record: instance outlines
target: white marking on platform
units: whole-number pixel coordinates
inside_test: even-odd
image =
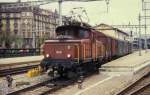
[[[148,66],[150,66],[150,61],[147,62],[143,64],[138,67],[135,68],[134,71],[135,72],[140,70]]]
[[[113,78],[115,76],[111,76],[107,78],[92,85],[74,94],[75,95],[80,95],[84,92],[100,84],[104,82]]]

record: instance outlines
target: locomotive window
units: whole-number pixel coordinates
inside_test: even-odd
[[[82,38],[84,37],[85,33],[84,32],[86,31],[82,30],[79,30],[79,37]]]
[[[81,38],[85,38],[89,37],[89,34],[87,30],[79,30],[79,37]]]
[[[56,32],[57,36],[57,38],[74,38],[74,31],[71,29],[63,29],[60,31]]]
[[[89,32],[87,30],[75,27],[64,27],[66,28],[61,28],[56,31],[57,36],[62,36],[63,35],[64,36],[68,36],[74,38],[88,38],[89,36]]]
[[[68,30],[70,29],[66,30],[62,30],[58,32],[57,31],[57,35],[73,35],[73,30]]]

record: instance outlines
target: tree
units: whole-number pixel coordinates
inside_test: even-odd
[[[16,35],[11,33],[12,32],[6,32],[2,31],[1,33],[0,31],[0,44],[4,46],[6,48],[11,48],[12,43],[14,42],[16,45],[16,43],[20,43],[21,42],[21,38],[20,37]]]
[[[37,41],[36,39],[38,48],[43,44],[45,40],[49,39],[49,35],[46,34],[41,37],[37,37]]]

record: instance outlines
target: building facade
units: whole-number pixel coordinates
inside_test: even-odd
[[[0,3],[0,32],[2,33],[6,33],[18,36],[21,40],[20,39],[21,43],[13,43],[11,47],[14,48],[38,48],[43,42],[43,40],[55,37],[55,29],[58,25],[58,13],[43,9],[39,8],[40,7],[33,6],[29,3],[17,2],[19,3]]]

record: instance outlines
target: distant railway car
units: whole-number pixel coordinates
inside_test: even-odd
[[[41,66],[45,71],[49,70],[49,74],[53,75],[55,71],[60,75],[63,76],[68,76],[73,74],[71,73],[76,73],[77,75],[81,75],[82,70],[83,71],[85,72],[90,70],[94,70],[100,67],[103,62],[106,61],[111,60],[113,57],[122,56],[129,53],[130,51],[129,45],[129,41],[124,40],[126,39],[124,38],[129,36],[128,35],[119,30],[115,30],[111,28],[109,30],[107,25],[103,24],[94,28],[92,28],[88,25],[83,23],[77,23],[79,24],[75,24],[65,25],[57,27],[56,32],[57,37],[54,39],[49,40],[45,41],[43,48],[44,52],[44,58],[41,62]],[[114,35],[120,35],[123,37],[118,38]],[[112,36],[108,34],[115,33],[117,33]],[[99,28],[103,26],[103,29]]]

